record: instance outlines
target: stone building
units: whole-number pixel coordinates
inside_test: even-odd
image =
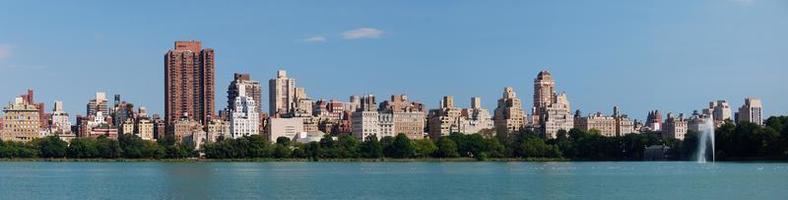
[[[626,115],[619,114],[618,107],[614,107],[613,111],[613,115],[609,116],[605,116],[601,113],[598,112],[594,114],[584,117],[579,116],[579,110],[575,116],[574,127],[584,131],[597,130],[599,131],[601,135],[609,137],[619,136],[623,136],[628,134],[635,133],[635,126],[633,121],[629,119]]]
[[[515,92],[512,87],[505,87],[503,93],[502,98],[498,100],[497,105],[493,119],[496,132],[499,134],[507,134],[519,131],[524,128],[526,119],[527,118],[525,114],[522,109],[522,104],[521,100],[517,97]]]
[[[566,94],[562,93],[556,95],[554,99],[555,101],[542,110],[540,120],[541,121],[540,128],[541,132],[545,138],[550,139],[556,138],[558,131],[563,130],[567,131],[571,130],[574,126],[574,118],[571,113],[571,107]]]
[[[304,129],[303,131],[304,125],[303,118],[270,118],[270,122],[269,120],[266,133],[268,140],[274,142],[280,137],[285,137],[294,140],[298,134],[305,133]]]
[[[672,113],[668,113],[662,131],[663,138],[674,138],[679,140],[683,140],[688,130],[688,121],[684,118],[683,114],[679,114],[678,116],[674,116]]]
[[[461,128],[464,121],[462,114],[462,109],[458,108],[454,106],[454,100],[452,96],[444,96],[440,103],[441,107],[437,109],[430,110],[428,117],[428,126],[429,134],[431,138],[435,139],[439,138],[443,136],[447,136],[452,133],[459,133]]]
[[[17,97],[14,101],[8,104],[3,110],[5,114],[3,117],[3,127],[0,131],[1,135],[0,139],[4,141],[16,141],[27,142],[36,138],[40,138],[43,136],[41,130],[39,115],[39,109],[33,104],[27,102],[21,97]]]
[[[745,103],[741,106],[736,114],[736,122],[738,123],[747,122],[752,123],[763,126],[763,107],[762,103],[760,99],[752,98],[746,98]]]
[[[269,80],[269,113],[271,117],[279,117],[287,114],[292,110],[292,106],[295,105],[296,100],[295,97],[295,79],[289,78],[285,70],[278,70],[276,78]]]

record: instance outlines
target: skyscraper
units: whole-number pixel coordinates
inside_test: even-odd
[[[230,122],[230,126],[231,134],[232,138],[239,138],[243,136],[255,135],[259,134],[260,126],[259,114],[257,111],[257,107],[256,103],[253,98],[247,95],[245,87],[240,87],[238,91],[238,95],[235,99],[234,106],[231,111]]]
[[[288,78],[285,70],[277,70],[277,77],[269,80],[269,113],[271,117],[276,117],[287,114],[292,110],[292,106],[295,105],[295,79]]]
[[[53,133],[66,134],[71,133],[71,123],[69,119],[69,114],[63,110],[63,102],[58,100],[54,102],[54,107],[52,115],[51,113],[50,132]]]
[[[108,103],[108,101],[106,97],[106,93],[102,92],[96,92],[95,98],[89,101],[87,105],[86,106],[86,110],[87,116],[93,116],[97,115],[98,112],[102,112],[104,116],[110,115]]]
[[[518,131],[524,128],[525,122],[526,117],[522,109],[522,105],[521,100],[517,97],[515,92],[512,87],[506,87],[503,93],[502,98],[498,100],[497,108],[495,109],[494,120],[495,129],[498,134],[509,134],[507,133]]]
[[[240,90],[243,88],[247,96],[252,98],[256,104],[255,108],[256,112],[261,113],[261,109],[262,103],[261,94],[262,90],[259,82],[255,80],[252,80],[249,74],[244,74],[236,73],[233,80],[228,87],[227,96],[227,104],[228,102],[227,110],[231,110],[235,107],[236,97],[240,96]]]
[[[763,125],[763,121],[762,114],[763,107],[762,103],[760,99],[752,98],[746,98],[744,105],[741,106],[736,114],[736,119],[737,123],[746,122],[753,123],[759,125]]]
[[[214,116],[215,108],[214,96],[215,94],[215,58],[214,50],[209,48],[202,49],[200,41],[176,41],[174,49],[169,50],[164,56],[165,84],[165,119],[167,123],[171,124],[178,121],[185,114],[195,120],[205,123]]]
[[[249,74],[242,74],[236,73],[233,80],[228,87],[227,96],[227,101],[228,105],[225,111],[231,112],[236,109],[237,97],[241,96],[242,89],[247,97],[251,98],[254,102],[254,112],[257,113],[258,125],[258,130],[264,130],[264,125],[263,120],[265,119],[265,115],[262,111],[262,89],[260,84],[257,80],[252,80]],[[229,115],[233,115],[232,113]]]

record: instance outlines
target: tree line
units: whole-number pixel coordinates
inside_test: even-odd
[[[436,139],[421,139],[413,140],[402,134],[392,137],[377,138],[372,136],[360,140],[348,135],[335,137],[326,136],[318,142],[299,143],[283,137],[271,142],[259,135],[248,136],[235,139],[220,139],[216,142],[204,144],[199,152],[190,146],[177,144],[172,136],[155,142],[143,140],[135,135],[120,135],[117,140],[105,137],[93,138],[75,138],[69,144],[54,136],[37,139],[30,142],[0,142],[0,158],[89,158],[170,159],[193,158],[201,154],[207,159],[250,159],[263,158],[319,160],[324,159],[378,159],[385,158],[408,159],[433,158],[471,158],[479,160],[496,159],[554,159],[612,161],[643,160],[643,150],[649,145],[664,145],[670,147],[668,157],[674,160],[686,160],[693,159],[699,137],[698,133],[689,131],[683,141],[679,140],[662,138],[660,133],[629,134],[624,136],[609,137],[603,136],[596,130],[587,131],[573,129],[568,131],[559,131],[556,139],[545,139],[531,131],[527,130],[509,134],[500,134],[493,136],[455,133]],[[748,123],[726,123],[715,131],[716,160],[788,160],[788,116],[767,118],[764,126]]]

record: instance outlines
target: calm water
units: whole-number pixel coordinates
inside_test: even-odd
[[[729,163],[701,164],[686,162],[589,162],[567,163],[315,163],[96,163],[0,162],[0,199],[788,199],[788,163]]]

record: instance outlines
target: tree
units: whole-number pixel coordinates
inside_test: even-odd
[[[292,152],[290,148],[289,147],[278,143],[274,145],[273,156],[276,158],[288,158],[290,157]]]
[[[431,156],[438,148],[437,147],[430,139],[422,139],[418,140],[413,140],[414,145],[415,149],[415,157],[423,158]]]
[[[414,156],[416,152],[415,151],[415,147],[411,140],[404,134],[398,134],[394,139],[390,147],[391,149],[390,151],[389,149],[390,155],[386,155],[386,156],[394,158],[409,158]]]
[[[66,152],[66,156],[70,158],[94,158],[99,157],[98,149],[97,148],[95,139],[89,138],[75,138],[70,141],[70,145],[67,148]]]
[[[442,138],[438,139],[437,145],[438,149],[435,153],[436,158],[437,157],[444,158],[453,158],[458,157],[460,156],[458,152],[457,151],[457,145],[454,141],[447,137],[440,137]]]
[[[371,135],[366,138],[365,139],[364,143],[361,145],[360,150],[361,155],[365,158],[381,158],[384,156],[383,149],[383,144],[379,141],[375,135]]]
[[[122,150],[118,141],[116,140],[111,139],[103,135],[99,136],[96,140],[96,148],[98,152],[98,155],[103,158],[117,158],[121,156]]]
[[[48,136],[43,138],[35,140],[34,142],[38,148],[39,153],[39,157],[48,158],[62,158],[66,156],[66,151],[68,147],[68,143],[67,143],[56,136]]]

